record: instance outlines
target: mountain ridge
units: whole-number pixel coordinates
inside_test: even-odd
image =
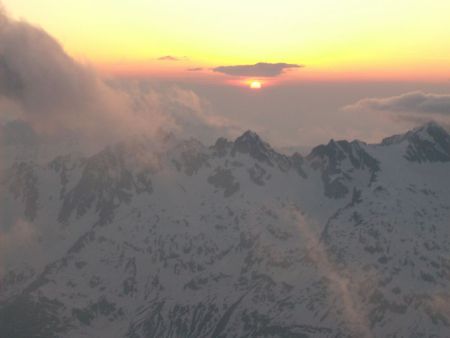
[[[44,165],[31,162],[18,162],[6,171],[0,183],[0,239],[4,236],[0,268],[0,336],[13,337],[67,337],[255,337],[362,336],[430,334],[443,337],[450,328],[450,313],[441,303],[449,300],[450,256],[450,204],[449,161],[411,160],[408,141],[386,145],[372,145],[357,141],[332,141],[314,148],[307,156],[280,154],[253,132],[248,131],[233,141],[220,138],[210,147],[194,139],[180,140],[165,136],[162,144],[143,140],[112,145],[89,157],[74,155],[60,156]],[[446,143],[436,142],[422,149],[420,158],[434,159],[434,151],[445,152]],[[446,140],[447,134],[438,133],[439,139]]]

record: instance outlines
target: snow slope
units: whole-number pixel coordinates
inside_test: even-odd
[[[253,132],[247,132],[234,141],[221,138],[210,148],[193,139],[182,141],[168,134],[158,140],[139,139],[111,146],[88,158],[72,154],[60,156],[44,165],[31,161],[17,161],[3,172],[0,191],[0,337],[346,337],[412,337],[427,336],[446,337],[450,335],[450,135],[437,124],[431,123],[403,134],[391,137],[376,146],[357,141],[332,141],[314,148],[308,156],[280,154]]]

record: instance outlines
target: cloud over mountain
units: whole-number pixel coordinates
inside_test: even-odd
[[[275,77],[280,75],[284,73],[286,69],[300,68],[304,66],[298,64],[278,63],[267,63],[261,62],[253,65],[242,65],[224,66],[220,66],[213,69],[213,71],[224,74],[234,76],[243,76],[266,77]]]
[[[380,98],[367,98],[356,102],[343,108],[346,111],[360,113],[385,113],[391,115],[391,117],[398,120],[411,121],[417,123],[422,123],[428,120],[438,120],[443,123],[448,124],[450,121],[450,94],[439,94],[427,93],[420,91],[415,91],[395,96]]]
[[[136,134],[150,135],[161,128],[187,134],[209,132],[218,128],[226,128],[229,124],[225,119],[216,117],[210,106],[194,92],[174,86],[154,86],[142,84],[138,81],[106,81],[88,66],[80,63],[67,54],[59,43],[43,30],[23,21],[16,21],[7,16],[4,11],[0,11],[0,125],[8,131],[8,144],[25,132],[29,135],[35,135],[55,143],[71,134],[88,148],[101,146]],[[16,120],[21,122],[16,124],[9,124]]]
[[[395,96],[384,98],[367,98],[359,101],[346,107],[345,109],[365,111],[369,110],[372,111],[384,111],[405,113],[430,114],[450,115],[450,95],[446,94],[434,94],[417,91]]]

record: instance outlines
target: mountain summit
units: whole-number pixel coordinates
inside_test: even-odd
[[[397,135],[387,138],[382,141],[382,145],[392,145],[406,143],[407,147],[405,155],[405,158],[413,162],[446,162],[450,161],[450,134],[441,126],[434,122],[430,122],[422,126],[414,129],[402,135]]]

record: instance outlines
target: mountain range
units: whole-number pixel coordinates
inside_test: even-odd
[[[210,147],[194,139],[182,140],[164,133],[152,138],[142,137],[109,146],[89,157],[70,152],[43,163],[20,157],[2,170],[0,188],[0,338],[59,337],[124,337],[133,338],[158,337],[450,337],[450,135],[442,126],[432,122],[400,135],[392,136],[377,144],[343,140],[317,146],[305,157],[297,153],[288,156],[274,149],[254,132],[248,131],[233,141],[221,137]]]

